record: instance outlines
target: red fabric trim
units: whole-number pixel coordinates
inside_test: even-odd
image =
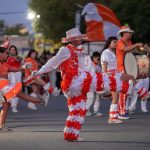
[[[140,98],[144,98],[148,93],[149,92],[145,91],[144,94],[140,95]]]
[[[123,81],[122,82],[122,86],[121,93],[126,94],[127,93],[129,88],[129,84],[127,82]]]
[[[64,132],[64,140],[77,140],[79,136],[80,135],[75,135],[74,133],[70,133]]]
[[[48,90],[49,93],[52,93],[53,92],[53,88],[51,86]]]
[[[80,130],[82,126],[82,124],[78,122],[67,120],[66,122],[66,126],[70,128],[72,128],[72,127],[77,130]]]
[[[139,94],[143,91],[143,87],[136,93]]]
[[[97,77],[97,81],[96,90],[98,91],[102,91],[104,87],[103,84],[102,74],[100,73],[96,73]]]
[[[82,99],[83,100],[86,100],[86,96],[82,95],[79,95],[81,96],[70,98],[72,99],[68,99],[68,106],[71,105],[76,105],[76,103],[80,103]]]
[[[113,75],[111,76],[109,76],[110,83],[109,87],[110,85],[110,90],[115,92],[116,90],[116,85],[117,87],[116,80]]]
[[[90,85],[92,81],[92,77],[89,72],[86,72],[87,76],[83,82],[82,87],[82,94],[84,95],[85,93],[85,95],[89,92],[90,88]]]
[[[70,116],[75,115],[76,116],[80,116],[84,117],[86,114],[86,110],[80,109],[78,110],[74,110],[70,112],[69,113]]]
[[[118,114],[118,111],[110,111],[109,114]]]

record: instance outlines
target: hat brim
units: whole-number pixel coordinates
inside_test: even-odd
[[[62,38],[61,42],[64,43],[66,43],[74,41],[81,40],[88,41],[88,38],[86,34],[81,34],[80,36],[76,36],[67,38]]]
[[[119,31],[118,31],[117,35],[119,35],[121,33],[125,32],[134,33],[134,30],[128,29],[123,29]]]

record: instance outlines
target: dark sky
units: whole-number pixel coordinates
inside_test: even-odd
[[[31,26],[29,19],[28,21],[27,18],[28,4],[28,0],[0,0],[0,20],[4,20],[7,25],[13,25],[19,23],[21,23],[28,27],[30,30]]]

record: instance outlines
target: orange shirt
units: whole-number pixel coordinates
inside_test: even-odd
[[[127,46],[131,46],[132,44],[130,40],[128,43],[126,43],[121,39],[119,40],[118,41],[118,42],[116,50],[117,64],[117,69],[120,71],[125,71],[124,64],[124,57],[126,53],[124,50],[125,47]]]
[[[26,69],[27,72],[30,72],[30,70],[33,71],[38,70],[38,66],[36,60],[32,59],[34,58],[29,57],[25,59],[25,63],[28,62],[32,63],[31,69]]]
[[[4,61],[4,63],[0,63],[0,75],[8,75],[8,69],[9,71],[8,66]]]

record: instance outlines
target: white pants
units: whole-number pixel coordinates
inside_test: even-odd
[[[21,82],[22,73],[20,72],[10,72],[8,75],[8,79],[9,79],[11,83]],[[11,107],[13,108],[17,108],[17,106],[19,99],[18,97],[14,97],[11,101]]]
[[[98,112],[100,105],[100,101],[99,94],[98,94],[95,92],[89,92],[88,91],[87,96],[86,109],[89,110],[90,110],[90,108],[94,101],[94,112]]]
[[[127,103],[129,104],[125,105],[130,109],[128,110],[135,110],[136,109],[136,105],[138,97],[138,94],[134,92],[134,93],[131,94],[131,96],[129,96]],[[149,88],[149,77],[148,77],[144,79],[140,79],[142,82],[145,89],[148,90]],[[141,100],[141,110],[147,109],[146,108],[147,102],[147,98],[146,100],[142,101],[144,100]]]

